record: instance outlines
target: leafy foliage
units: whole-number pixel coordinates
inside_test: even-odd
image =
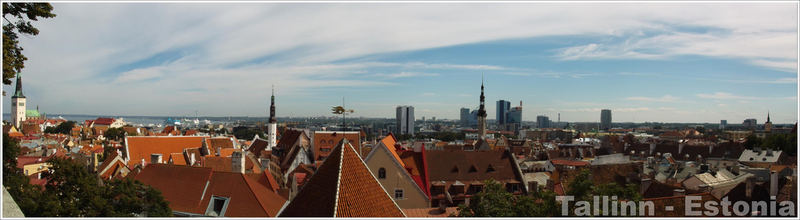
[[[110,128],[105,131],[104,135],[107,139],[112,140],[118,140],[123,139],[126,133],[122,128]]]
[[[458,217],[508,217],[531,216],[558,216],[558,205],[555,199],[555,193],[548,191],[534,193],[530,196],[515,196],[507,191],[503,185],[493,180],[486,180],[484,189],[480,192],[471,197],[469,206],[461,204],[458,209]]]
[[[11,84],[11,78],[14,78],[24,67],[24,61],[28,59],[22,53],[23,49],[18,43],[19,34],[23,34],[33,36],[38,35],[39,30],[32,25],[30,21],[36,21],[40,18],[51,18],[57,16],[52,13],[53,7],[48,3],[3,3],[3,19],[7,22],[3,27],[3,84]]]
[[[46,128],[44,132],[53,134],[55,133],[66,134],[70,134],[71,130],[75,127],[76,122],[74,121],[67,121],[61,123],[54,127],[50,127]]]
[[[569,184],[567,194],[575,197],[575,201],[586,201],[591,204],[594,196],[617,196],[617,199],[621,201],[640,201],[642,198],[638,191],[639,187],[634,184],[628,184],[624,186],[618,185],[617,183],[595,184],[591,179],[591,173],[589,169],[583,169]],[[572,209],[568,213],[575,213]],[[571,207],[573,210],[575,207]]]
[[[770,134],[763,138],[759,138],[755,135],[749,135],[746,139],[744,144],[747,149],[753,149],[757,147],[764,149],[780,150],[791,156],[797,155],[797,136],[796,132],[791,134]]]
[[[49,172],[44,172],[42,177],[47,178],[47,183],[44,188],[29,183],[29,179],[16,166],[16,158],[19,151],[18,143],[4,135],[3,147],[4,151],[3,183],[20,208],[27,217],[85,217],[116,216],[123,217],[146,216],[171,216],[171,211],[167,203],[158,191],[137,181],[128,179],[120,180],[113,180],[105,183],[96,175],[88,171],[86,165],[70,159],[53,158],[47,162],[52,165]]]

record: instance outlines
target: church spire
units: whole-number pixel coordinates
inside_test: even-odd
[[[21,75],[22,74],[18,73],[16,75],[16,86],[14,96],[13,94],[12,98],[25,98],[24,94],[23,96],[22,88]]]
[[[483,74],[482,77],[481,91],[480,100],[480,105],[478,115],[480,117],[486,117],[485,104],[484,87],[484,83]]]
[[[275,103],[274,88],[274,84],[272,87],[271,103],[270,110],[270,114],[269,123],[276,123],[275,112]]]
[[[769,111],[768,110],[767,122],[771,122],[770,119]]]

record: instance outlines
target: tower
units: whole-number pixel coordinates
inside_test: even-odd
[[[266,150],[270,150],[274,147],[276,146],[277,121],[275,115],[275,101],[274,90],[274,86],[273,84],[272,90],[271,101],[270,110],[270,114],[268,126],[268,132],[267,137],[268,145]]]
[[[765,132],[771,132],[772,124],[770,118],[769,113],[768,111],[767,121],[765,123],[765,129],[764,127]]]
[[[486,135],[486,118],[487,114],[485,110],[484,103],[485,105],[484,86],[483,81],[482,79],[481,89],[480,102],[480,106],[478,112],[478,123],[479,139],[484,139]]]
[[[26,117],[26,109],[25,105],[26,101],[26,97],[23,94],[22,90],[21,75],[17,72],[16,82],[16,86],[14,95],[12,97],[12,107],[11,112],[13,119],[13,125],[17,127],[18,129],[21,128],[21,122],[25,121]]]

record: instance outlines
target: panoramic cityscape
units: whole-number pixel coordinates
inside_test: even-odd
[[[417,2],[363,3],[25,3],[3,3],[3,218],[56,217],[511,217],[797,217],[798,35],[798,1],[764,3],[612,2],[421,3]]]

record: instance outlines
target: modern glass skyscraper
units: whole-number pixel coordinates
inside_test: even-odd
[[[414,106],[398,106],[396,109],[397,133],[400,135],[405,134],[414,135],[414,123],[415,119],[414,114]]]
[[[496,116],[497,124],[499,125],[503,125],[507,123],[508,122],[507,115],[510,109],[510,101],[500,100],[498,102],[497,100]]]
[[[468,108],[461,108],[460,111],[460,122],[461,126],[467,126],[469,125],[470,109]]]
[[[602,109],[601,112],[601,122],[600,129],[603,130],[608,130],[611,128],[612,118],[612,114],[610,109]]]
[[[549,117],[543,115],[539,115],[538,117],[537,115],[537,128],[549,128],[550,126],[550,122]]]

